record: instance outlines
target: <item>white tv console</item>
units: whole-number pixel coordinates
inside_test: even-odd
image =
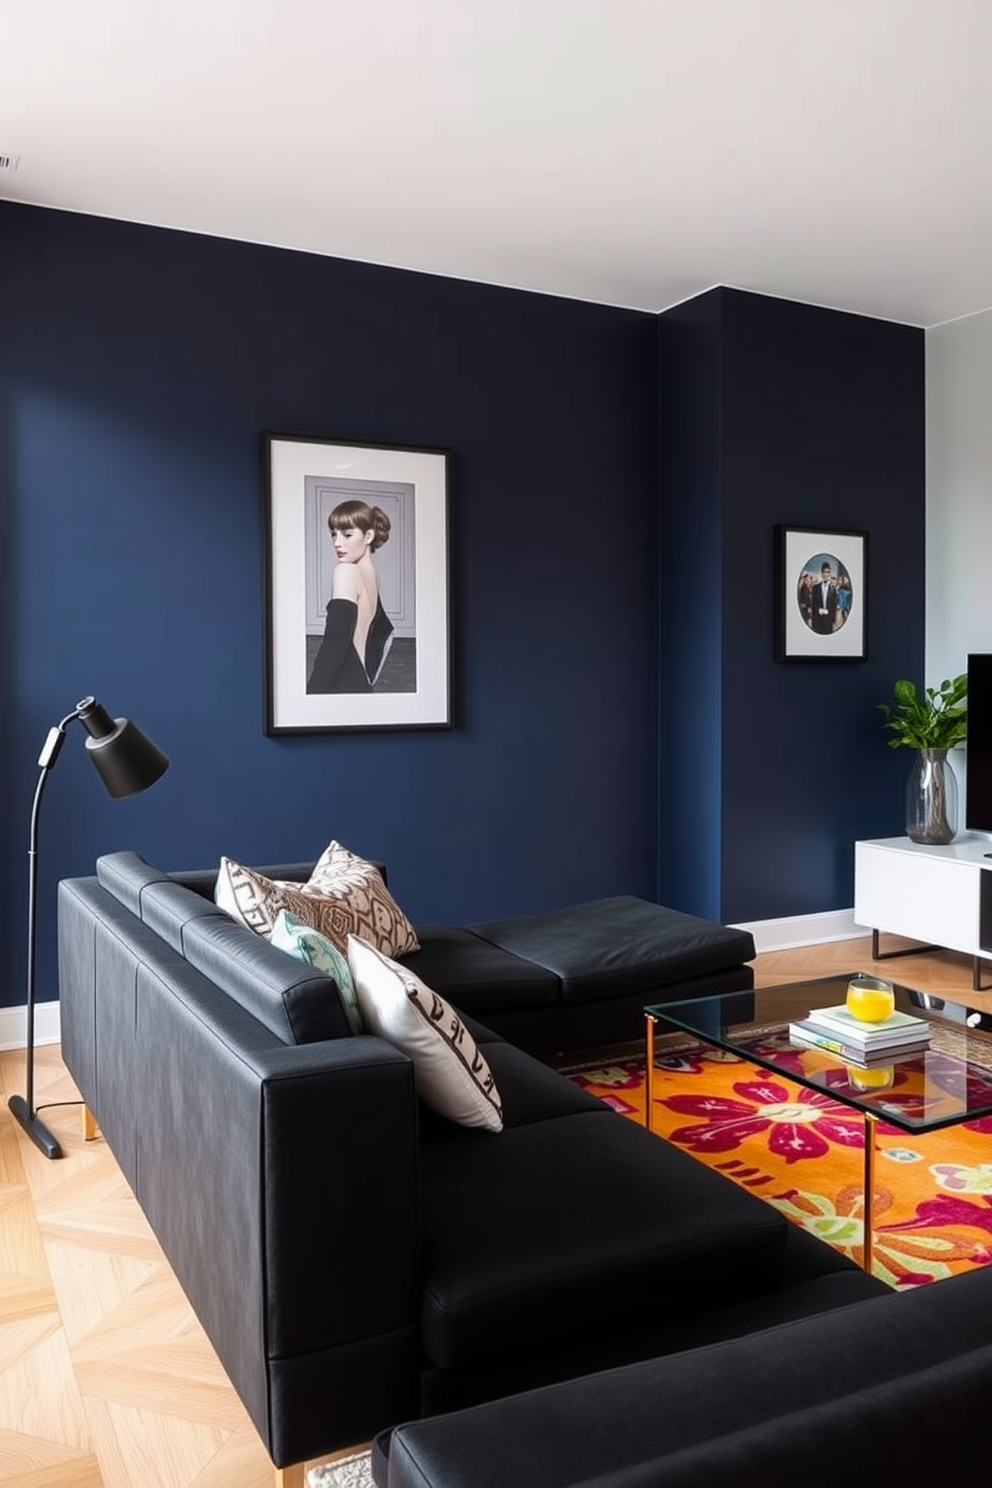
[[[945,846],[920,845],[905,837],[860,841],[855,843],[855,922],[872,930],[872,957],[879,960],[908,951],[879,951],[879,932],[887,932],[973,956],[973,990],[981,990],[981,958],[992,957],[992,840],[963,835]]]

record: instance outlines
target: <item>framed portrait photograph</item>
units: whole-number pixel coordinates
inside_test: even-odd
[[[449,451],[351,442],[267,431],[262,436],[266,641],[265,732],[270,735],[344,730],[451,728],[449,602]]]
[[[781,525],[776,528],[776,659],[780,661],[864,661],[867,657],[868,633],[867,585],[867,532],[839,529],[829,530]]]

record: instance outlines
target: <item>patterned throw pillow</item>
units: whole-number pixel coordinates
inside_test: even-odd
[[[284,909],[279,912],[269,938],[270,943],[333,979],[337,987],[348,1024],[354,1034],[361,1034],[365,1031],[352,977],[346,956],[326,937]]]
[[[502,1104],[490,1067],[454,1008],[409,970],[395,962],[355,935],[349,935],[347,944],[348,958],[365,1027],[401,1049],[412,1060],[418,1093],[424,1101],[442,1115],[465,1126],[479,1127],[494,1133],[502,1130]]]
[[[286,910],[328,938],[344,954],[349,933],[361,935],[388,955],[398,955],[419,948],[414,928],[387,890],[378,868],[333,841],[324,852],[306,884],[272,879],[222,856],[214,895],[217,905],[254,932],[269,938],[280,910]]]
[[[314,928],[321,928],[318,915],[319,905],[312,909],[308,908],[304,885],[271,879],[227,857],[222,855],[214,896],[217,905],[246,927],[264,937],[270,936],[280,910],[288,909]]]
[[[333,840],[317,862],[306,885],[306,892],[328,897],[341,907],[334,931],[325,931],[345,952],[349,933],[366,940],[387,956],[395,956],[419,949],[419,943],[413,926],[390,894],[377,867]]]

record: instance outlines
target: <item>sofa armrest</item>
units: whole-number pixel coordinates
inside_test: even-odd
[[[417,1268],[417,1121],[412,1066],[380,1039],[361,1037],[291,1048],[240,1030],[244,1014],[209,986],[166,990],[148,968],[138,969],[137,1060],[145,1070],[136,1138],[138,1199],[211,1341],[276,1462],[297,1460],[362,1439],[366,1432],[418,1407],[410,1395],[419,1336]]]

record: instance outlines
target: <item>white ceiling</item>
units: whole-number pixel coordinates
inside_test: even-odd
[[[992,0],[32,0],[0,4],[0,155],[20,156],[17,171],[0,170],[0,197],[654,311],[719,283],[926,326],[992,307],[992,86]]]

